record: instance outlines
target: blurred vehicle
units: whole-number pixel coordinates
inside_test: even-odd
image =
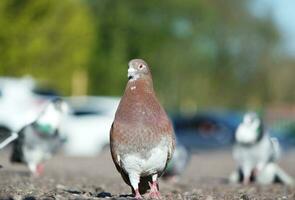
[[[64,122],[62,126],[62,131],[67,138],[64,148],[66,154],[74,156],[94,156],[102,150],[104,146],[108,145],[109,141],[109,133],[114,117],[120,99],[115,97],[91,97],[84,96],[80,97],[71,97],[65,98],[72,110],[67,118]]]
[[[291,119],[287,119],[283,120],[279,120],[271,124],[271,130],[270,128],[271,134],[272,136],[278,138],[279,141],[283,149],[286,150],[295,146],[295,121]]]
[[[201,112],[189,117],[178,116],[173,118],[173,122],[177,138],[182,144],[192,150],[197,149],[209,149],[216,148],[227,147],[233,143],[234,139],[234,134],[236,129],[242,118],[241,114],[234,112]]]
[[[40,111],[48,100],[50,98],[57,95],[53,91],[45,90],[38,88],[36,82],[30,77],[16,78],[6,77],[2,77],[0,80],[0,134],[0,138],[5,138],[11,132],[17,132],[25,125],[33,121],[37,116]]]

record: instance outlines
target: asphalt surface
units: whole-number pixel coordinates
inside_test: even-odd
[[[40,177],[34,177],[30,175],[27,168],[21,165],[11,165],[9,162],[9,147],[0,152],[0,193],[0,199],[24,199],[28,200],[41,199],[132,199],[130,188],[124,183],[119,174],[115,169],[110,156],[109,150],[105,150],[99,155],[95,157],[84,158],[74,157],[67,157],[60,153],[46,163],[44,174]],[[160,181],[160,190],[162,195],[162,199],[198,199],[202,200],[225,199],[235,199],[239,200],[258,199],[295,199],[295,188],[281,185],[260,186],[256,185],[245,186],[228,184],[227,178],[236,165],[232,160],[230,151],[202,151],[193,155],[190,163],[180,178],[179,182],[175,183]],[[295,178],[295,150],[285,154],[280,161],[280,166]],[[147,198],[147,194],[143,197]]]

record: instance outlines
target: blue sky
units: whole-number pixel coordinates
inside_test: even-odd
[[[274,18],[275,22],[279,28],[281,32],[283,39],[282,43],[283,47],[283,49],[286,53],[295,57],[295,0],[254,0],[253,9],[255,15],[262,16],[270,12]]]

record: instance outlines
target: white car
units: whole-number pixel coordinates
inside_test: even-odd
[[[84,96],[80,97],[71,97],[65,98],[69,105],[72,110],[65,120],[62,124],[61,132],[66,136],[67,140],[64,146],[64,150],[67,155],[76,156],[94,156],[98,154],[103,148],[105,146],[109,144],[109,132],[114,118],[115,112],[118,106],[120,99],[116,97],[91,97]]]

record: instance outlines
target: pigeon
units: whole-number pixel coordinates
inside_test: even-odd
[[[163,177],[164,180],[170,181],[175,183],[178,182],[179,178],[179,177],[184,170],[187,166],[189,162],[191,157],[191,153],[184,145],[177,141],[176,144],[175,150],[173,156],[166,169],[162,177]]]
[[[147,63],[141,59],[134,59],[129,62],[128,75],[128,82],[123,96],[115,114],[115,118],[110,131],[110,148],[113,161],[117,169],[120,173],[123,179],[131,188],[136,199],[142,199],[141,194],[145,193],[150,187],[149,198],[161,198],[157,179],[161,176],[173,154],[175,143],[175,136],[172,124],[163,108],[158,101],[153,88],[153,84],[151,72]]]
[[[279,159],[280,155],[280,148],[278,140],[275,138],[270,137],[268,133],[264,128],[262,121],[255,112],[250,112],[246,113],[242,122],[238,127],[235,136],[235,143],[233,149],[233,156],[236,161],[238,166],[238,170],[233,173],[230,177],[230,182],[241,182],[246,185],[252,182],[259,180],[258,176],[262,177],[265,172],[265,170]]]
[[[68,105],[60,98],[52,99],[40,114],[35,121],[23,127],[18,133],[18,137],[13,143],[12,153],[10,158],[11,162],[16,163],[22,163],[26,164],[33,175],[38,176],[42,174],[44,167],[43,163],[52,157],[63,143],[65,139],[59,130],[63,116],[68,112]]]

